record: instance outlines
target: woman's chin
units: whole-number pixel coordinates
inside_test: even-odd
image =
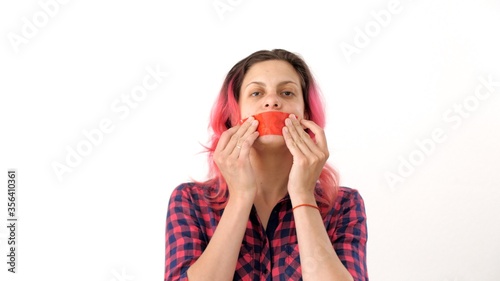
[[[259,136],[255,142],[256,145],[260,147],[268,147],[266,148],[275,147],[281,147],[285,145],[284,137],[280,135],[262,135],[264,136]]]

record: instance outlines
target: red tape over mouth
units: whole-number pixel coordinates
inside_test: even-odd
[[[285,119],[289,117],[290,113],[281,112],[277,111],[269,111],[265,112],[253,116],[259,123],[257,130],[260,136],[265,135],[282,135],[282,129],[285,125]],[[246,118],[242,120],[241,119],[240,124],[241,124],[249,118]]]

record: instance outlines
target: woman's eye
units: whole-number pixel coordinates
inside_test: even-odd
[[[253,92],[252,91],[251,96],[256,96],[260,95],[260,92]]]
[[[281,93],[285,96],[293,96],[294,95],[293,92],[287,91],[285,91]]]

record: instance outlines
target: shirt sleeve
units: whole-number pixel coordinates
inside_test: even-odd
[[[180,185],[173,191],[169,202],[166,221],[165,250],[165,281],[187,281],[187,270],[198,258],[206,247],[196,214],[196,207],[191,196],[187,185]]]
[[[340,260],[353,277],[354,281],[369,281],[368,276],[366,262],[366,254],[367,232],[365,208],[363,199],[357,190],[349,188],[348,192],[344,191],[344,195],[340,204],[340,211],[337,223],[334,232],[330,237],[333,237],[333,246]]]

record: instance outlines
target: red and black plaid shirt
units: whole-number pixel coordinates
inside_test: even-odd
[[[254,206],[250,214],[238,259],[233,280],[261,281],[266,280],[302,280],[297,238],[292,210],[291,202],[288,195],[277,203],[272,212],[265,230],[258,217]],[[174,190],[170,199],[166,222],[166,244],[165,281],[178,280],[187,280],[187,270],[203,252],[214,233],[217,225],[221,218],[223,210],[214,210],[204,196],[205,189],[201,186],[193,183],[183,183]],[[341,186],[332,209],[322,209],[322,215],[325,226],[334,248],[339,258],[356,281],[368,281],[368,277],[366,265],[366,250],[367,234],[365,208],[363,200],[357,190]],[[317,203],[321,207],[325,205]]]

